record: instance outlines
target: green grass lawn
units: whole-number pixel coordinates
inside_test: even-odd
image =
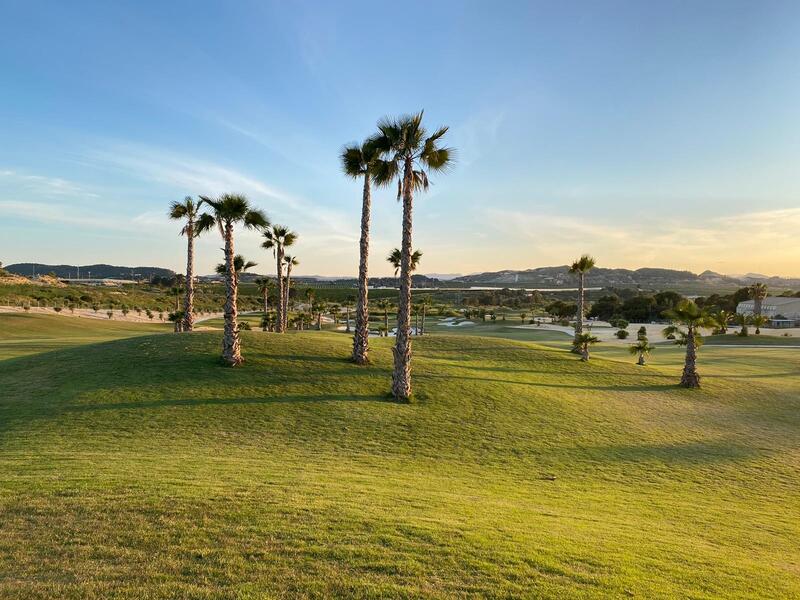
[[[331,331],[280,336],[254,331],[242,335],[246,364],[237,370],[219,366],[219,332],[145,336],[76,346],[0,360],[0,596],[10,598],[241,598],[320,597],[395,598],[640,597],[644,598],[795,597],[800,593],[800,357],[794,349],[702,348],[703,390],[679,390],[680,348],[658,347],[649,368],[637,368],[622,347],[598,346],[589,365],[580,362],[553,340],[548,347],[522,341],[466,335],[431,335],[414,341],[416,398],[412,404],[396,404],[387,399],[392,339],[373,340],[373,366],[359,369],[346,361],[351,340]],[[29,322],[30,337],[41,336],[40,324]],[[16,335],[22,340],[25,325],[17,323]]]
[[[171,331],[173,325],[160,323],[141,323],[73,317],[69,316],[20,313],[0,313],[0,360],[12,357],[38,353],[62,348],[140,335]]]

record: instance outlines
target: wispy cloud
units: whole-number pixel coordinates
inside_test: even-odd
[[[166,229],[169,225],[161,214],[158,220],[153,213],[143,213],[123,218],[109,216],[77,208],[73,205],[49,202],[37,202],[17,200],[0,200],[0,216],[34,222],[71,225],[83,228],[107,231],[127,232],[141,234],[156,228]]]
[[[77,183],[60,178],[25,173],[14,170],[6,169],[0,171],[0,180],[17,188],[36,193],[40,195],[59,196],[80,196],[97,198],[98,194]]]

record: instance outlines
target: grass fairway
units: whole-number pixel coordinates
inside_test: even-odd
[[[594,361],[585,365],[563,349],[504,339],[439,334],[414,341],[416,400],[407,406],[387,401],[392,339],[373,339],[373,366],[360,369],[346,362],[350,338],[327,331],[280,336],[253,331],[242,335],[246,366],[235,370],[219,366],[219,332],[148,336],[82,345],[0,361],[0,596],[7,598],[239,598],[320,597],[395,598],[640,597],[644,598],[795,597],[800,593],[800,354],[793,349],[702,348],[700,362],[705,388],[695,392],[676,388],[681,350],[659,347],[649,368],[636,368],[622,348],[598,347]]]
[[[57,349],[134,336],[170,331],[173,325],[160,323],[139,323],[107,320],[80,318],[70,316],[15,313],[0,313],[0,360],[13,357],[39,353]]]

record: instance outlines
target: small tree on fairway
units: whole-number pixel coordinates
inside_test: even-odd
[[[183,202],[173,202],[170,206],[169,215],[171,219],[186,221],[179,234],[187,236],[187,263],[185,280],[186,284],[183,311],[182,311],[184,322],[180,328],[176,327],[176,331],[192,331],[194,319],[194,241],[199,232],[197,228],[197,222],[200,216],[200,203],[195,203],[191,196],[187,196]]]
[[[638,339],[637,343],[633,344],[629,347],[629,352],[633,355],[638,355],[637,365],[642,366],[646,366],[646,358],[652,351],[655,347],[649,343],[646,337]]]
[[[664,316],[672,321],[672,324],[663,330],[664,337],[674,336],[677,344],[686,346],[685,362],[680,385],[687,388],[700,388],[700,376],[696,368],[697,350],[702,343],[702,337],[699,328],[713,325],[713,319],[692,301],[682,300],[675,308],[665,311]]]
[[[261,246],[266,249],[271,249],[276,260],[277,295],[278,299],[276,314],[276,331],[279,333],[284,333],[288,324],[286,312],[287,308],[284,304],[285,299],[289,296],[285,293],[286,283],[283,273],[285,249],[294,244],[298,237],[297,233],[291,231],[288,227],[280,225],[275,225],[264,230],[264,241]]]
[[[766,284],[759,282],[751,285],[749,289],[750,291],[750,295],[754,302],[753,316],[762,316],[762,306],[763,300],[768,296],[768,289]]]
[[[751,323],[755,328],[755,334],[758,335],[761,333],[760,328],[768,324],[770,319],[762,315],[754,315],[751,319]]]
[[[574,339],[574,350],[581,355],[581,361],[588,362],[590,354],[589,350],[591,345],[600,342],[598,338],[589,333],[582,333]]]
[[[749,336],[749,331],[748,327],[752,321],[752,316],[745,314],[737,314],[734,318],[734,323],[740,326],[739,336],[744,337]]]

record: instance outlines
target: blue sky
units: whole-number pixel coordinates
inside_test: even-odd
[[[602,267],[662,266],[739,273],[800,274],[800,2],[438,2],[434,3],[280,2],[48,2],[4,0],[0,28],[0,260],[69,263],[105,262],[182,268],[184,244],[165,215],[168,202],[188,195],[244,192],[274,220],[299,231],[300,274],[355,274],[361,187],[339,174],[338,153],[342,145],[370,134],[378,117],[424,109],[429,126],[451,125],[448,142],[459,151],[458,165],[415,202],[415,245],[424,251],[421,272],[450,273],[563,264],[583,252],[592,252]],[[374,195],[372,272],[390,273],[383,258],[400,240],[400,208],[389,190]],[[253,233],[241,233],[237,247],[267,273],[273,264]],[[206,273],[220,260],[219,239],[210,235],[199,242],[198,269]]]

